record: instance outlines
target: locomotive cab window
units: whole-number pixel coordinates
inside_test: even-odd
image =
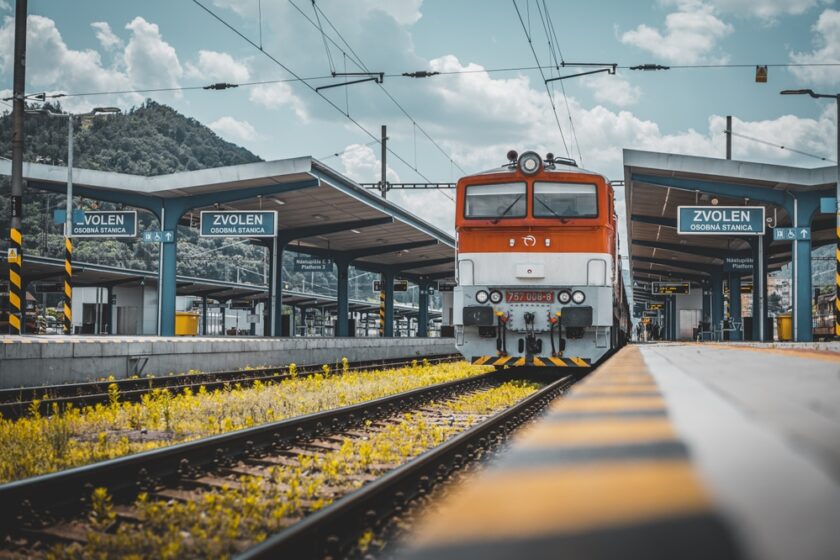
[[[497,219],[508,218],[523,218],[526,214],[526,183],[500,183],[488,185],[475,185],[466,187],[465,210],[465,218]]]
[[[587,218],[598,217],[597,190],[595,184],[536,182],[534,186],[534,217],[547,218],[555,217],[560,218],[570,218],[583,217]]]

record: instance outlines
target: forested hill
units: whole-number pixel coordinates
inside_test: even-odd
[[[145,175],[153,175],[260,161],[259,157],[245,149],[223,140],[197,120],[182,115],[170,107],[150,101],[123,114],[74,119],[74,166],[86,168]],[[63,257],[62,227],[52,223],[52,210],[65,207],[65,197],[27,188],[24,197],[24,247],[27,254]],[[133,240],[104,239],[86,240],[79,239],[75,252],[77,260],[136,269],[157,270],[156,246]],[[25,161],[66,166],[67,152],[67,120],[43,115],[27,115],[25,122]],[[236,270],[219,262],[224,259],[206,258],[226,240],[199,239],[194,232],[182,227],[178,273],[220,279],[236,279]],[[237,262],[241,281],[262,283],[264,250],[241,243],[226,253]],[[0,156],[11,158],[11,116],[8,112],[0,116]],[[9,225],[9,178],[3,177],[0,183],[0,231],[7,232]],[[114,205],[76,198],[75,204],[85,209],[109,209]],[[156,225],[153,215],[140,211],[141,230]],[[61,105],[46,105],[47,110],[61,112]],[[192,257],[201,253],[205,258]]]
[[[211,130],[196,120],[182,115],[170,107],[150,100],[124,114],[102,115],[92,118],[76,119],[74,155],[74,166],[149,176],[175,172],[261,161],[259,157],[241,147],[221,139]],[[65,119],[38,115],[26,115],[25,160],[65,166],[67,154],[67,124]],[[7,113],[0,120],[0,151],[4,157],[11,157],[11,115]],[[60,105],[46,105],[47,110],[61,111]]]

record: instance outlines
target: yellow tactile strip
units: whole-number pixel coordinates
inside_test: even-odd
[[[734,558],[739,557],[728,531],[713,511],[711,500],[694,472],[687,447],[680,441],[667,416],[667,406],[637,347],[626,347],[552,405],[544,418],[520,434],[498,463],[456,491],[432,514],[422,520],[404,556],[411,558],[637,558],[692,557],[699,551],[708,552],[712,558]]]

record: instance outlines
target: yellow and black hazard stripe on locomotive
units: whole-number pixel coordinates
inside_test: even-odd
[[[591,367],[591,362],[588,358],[572,357],[544,357],[534,356],[529,358],[522,356],[480,356],[472,358],[471,363],[474,365],[510,366],[514,367],[525,366],[548,367]]]

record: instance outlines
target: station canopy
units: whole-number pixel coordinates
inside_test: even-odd
[[[350,179],[309,156],[288,159],[190,171],[148,177],[87,169],[74,169],[74,192],[79,196],[133,206],[132,200],[184,199],[191,207],[183,216],[180,224],[196,226],[200,210],[276,210],[278,214],[278,232],[280,236],[289,235],[287,250],[328,257],[353,256],[353,266],[369,270],[388,268],[403,278],[454,279],[455,243],[451,236],[400,207],[361,187]],[[33,163],[24,163],[24,176],[29,187],[61,193],[66,190],[67,168]],[[0,175],[10,175],[10,161],[0,161]]]
[[[702,269],[723,265],[723,255],[750,257],[751,253],[747,237],[734,235],[678,235],[676,227],[678,206],[710,206],[717,200],[718,206],[763,206],[772,226],[789,227],[793,225],[785,208],[746,196],[729,196],[706,193],[692,185],[720,185],[749,187],[756,197],[765,190],[775,191],[775,197],[794,197],[800,193],[834,190],[838,169],[833,166],[814,169],[625,149],[623,158],[631,275],[634,284],[646,284],[652,281],[681,281],[702,282],[710,276]],[[835,243],[835,218],[833,214],[821,214],[817,212],[811,224],[812,247]],[[792,249],[790,242],[777,242],[770,245],[768,265],[770,270],[775,270],[790,262]]]

